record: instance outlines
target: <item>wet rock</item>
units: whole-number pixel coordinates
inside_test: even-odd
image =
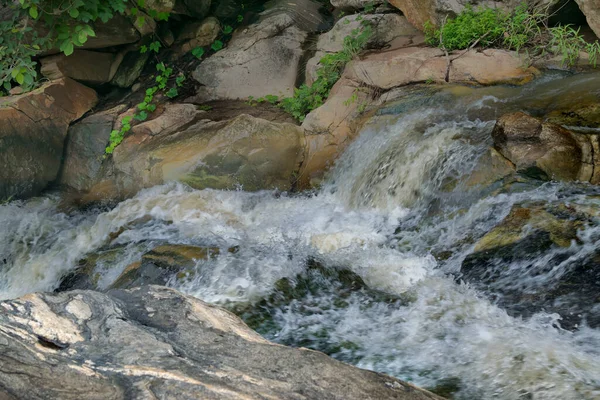
[[[450,58],[456,58],[448,69],[448,61],[441,49],[411,47],[373,54],[352,62],[347,67],[344,74],[346,78],[385,90],[414,83],[425,82],[444,82],[448,71],[448,80],[452,83],[478,84],[483,85],[516,84],[523,84],[532,80],[539,73],[534,67],[525,68],[519,55],[514,52],[490,49],[479,52],[470,51],[458,58],[461,53],[452,53]]]
[[[361,112],[369,105],[373,92],[368,88],[347,79],[340,79],[333,88],[325,104],[308,114],[302,125],[305,132],[305,160],[300,170],[299,181],[301,187],[317,186],[322,180],[326,172],[330,169],[341,154],[356,136],[361,126],[360,118]]]
[[[505,115],[499,119],[492,133],[495,148],[506,158],[516,165],[517,170],[536,178],[568,181],[573,180],[592,180],[594,173],[593,147],[589,142],[589,138],[583,135],[577,135],[557,125],[545,123],[522,112]],[[587,164],[591,168],[585,168]]]
[[[556,312],[562,316],[561,326],[568,329],[574,329],[583,321],[593,326],[600,326],[600,310],[593,306],[598,303],[600,286],[599,256],[593,253],[585,257],[573,257],[573,245],[579,243],[578,232],[593,218],[597,218],[599,211],[580,207],[575,204],[537,204],[516,205],[503,221],[478,241],[472,253],[466,257],[462,265],[462,277],[498,299],[499,304],[513,315],[528,317],[539,311]]]
[[[514,164],[504,157],[495,149],[492,148],[482,156],[473,171],[468,177],[466,183],[469,187],[476,186],[488,186],[509,176],[515,172],[515,168]]]
[[[41,73],[50,80],[54,80],[67,77],[89,84],[96,85],[109,82],[113,77],[117,71],[121,62],[122,58],[116,54],[111,53],[83,50],[76,50],[69,57],[62,53],[40,59],[41,67]]]
[[[80,117],[96,104],[97,98],[95,91],[67,78],[47,84],[36,90],[22,95],[3,98],[0,104],[0,163],[3,167],[0,173],[0,199],[31,196],[37,194],[51,182],[57,178],[63,154],[64,142],[69,124]]]
[[[0,397],[9,398],[54,398],[67,399],[186,398],[226,399],[235,398],[259,399],[264,398],[375,399],[439,399],[435,395],[393,378],[340,363],[316,351],[288,348],[270,343],[251,330],[239,319],[227,311],[163,287],[152,286],[131,290],[115,290],[106,294],[88,291],[76,291],[57,294],[32,294],[17,300],[0,303],[3,311],[0,315]]]
[[[220,248],[206,247],[201,247],[185,245],[163,245],[155,248],[149,252],[143,255],[141,261],[133,263],[127,267],[111,287],[121,289],[137,287],[152,284],[164,285],[174,276],[179,279],[187,278],[194,274],[197,261],[202,260],[207,260],[220,254]]]
[[[289,190],[295,182],[304,152],[302,129],[293,124],[272,122],[242,114],[230,120],[214,121],[205,118],[207,113],[190,104],[170,104],[156,118],[137,125],[117,148],[102,175],[88,192],[84,201],[112,200],[130,197],[141,189],[171,181],[183,182],[195,188],[235,189],[242,186],[246,190],[276,189]]]
[[[566,108],[558,109],[551,112],[545,117],[548,122],[564,126],[573,127],[600,128],[600,104],[596,103],[588,104],[575,103]]]
[[[225,49],[218,52],[202,62],[193,73],[193,77],[202,85],[195,99],[200,102],[221,99],[246,99],[251,96],[256,98],[272,95],[288,97],[292,95],[299,72],[300,62],[304,52],[302,47],[308,33],[297,27],[293,16],[287,13],[265,14],[260,22],[251,26],[245,31],[236,33]]]
[[[362,306],[367,307],[372,305],[405,306],[407,302],[405,298],[369,288],[360,276],[349,270],[340,268],[329,268],[325,267],[314,260],[309,260],[306,271],[291,278],[282,278],[275,283],[275,288],[267,297],[260,301],[252,304],[238,304],[230,306],[231,310],[239,316],[252,328],[266,337],[278,337],[278,341],[286,345],[297,347],[304,346],[321,351],[347,362],[357,362],[359,357],[354,358],[353,351],[361,352],[358,345],[348,341],[340,342],[333,338],[326,332],[316,335],[305,332],[300,327],[292,334],[281,337],[282,325],[286,323],[280,319],[281,315],[291,311],[303,315],[311,315],[318,309],[325,308],[321,302],[323,298],[335,298],[330,307],[341,311],[349,307],[355,296],[360,296]]]

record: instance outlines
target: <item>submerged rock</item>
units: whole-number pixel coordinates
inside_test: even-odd
[[[578,180],[583,181],[588,181],[595,184],[600,183],[600,160],[596,155],[600,145],[598,135],[581,134],[572,132],[552,123],[545,123],[522,112],[502,116],[496,124],[492,133],[495,148],[506,158],[515,164],[517,170],[535,178],[568,181]]]
[[[66,78],[45,85],[38,89],[23,95],[2,98],[0,102],[0,166],[0,199],[15,197],[24,197],[36,195],[57,177],[61,163],[65,139],[69,124],[80,117],[96,104],[97,100],[96,92],[70,79]]]
[[[479,240],[462,264],[462,278],[472,283],[497,298],[500,305],[514,315],[529,317],[539,311],[561,314],[563,328],[572,329],[583,321],[594,327],[600,325],[600,311],[595,306],[600,300],[600,279],[599,256],[596,252],[585,257],[573,256],[579,242],[578,231],[600,214],[596,210],[576,205],[536,203],[515,206],[504,220]]]
[[[20,299],[1,303],[0,328],[0,397],[8,399],[19,398],[48,398],[68,400],[146,398],[259,399],[270,398],[293,399],[299,398],[322,399],[398,399],[412,400],[441,399],[435,395],[393,378],[340,363],[316,351],[290,348],[270,343],[251,330],[238,318],[224,310],[166,288],[152,286],[129,290],[110,291],[106,294],[88,291],[76,291],[58,294],[32,294]]]

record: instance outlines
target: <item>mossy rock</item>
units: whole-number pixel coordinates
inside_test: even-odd
[[[187,245],[166,244],[156,247],[143,255],[141,261],[130,264],[113,284],[110,288],[122,289],[154,284],[159,285],[164,285],[173,277],[182,280],[194,276],[196,264],[198,260],[208,260],[220,254],[220,249],[215,247],[202,247]]]
[[[515,316],[528,317],[539,311],[554,312],[561,314],[563,328],[573,329],[585,318],[590,325],[600,326],[600,310],[595,310],[594,305],[600,303],[600,252],[587,258],[572,257],[578,250],[572,244],[581,244],[577,233],[598,215],[598,211],[592,208],[573,204],[546,204],[534,203],[514,206],[506,218],[476,243],[473,253],[467,256],[462,264],[462,278],[497,299],[499,305]],[[561,275],[555,279],[546,277],[555,270]]]
[[[576,105],[570,109],[555,110],[547,115],[547,120],[552,123],[565,126],[575,127],[600,128],[600,104],[596,103],[583,105]]]

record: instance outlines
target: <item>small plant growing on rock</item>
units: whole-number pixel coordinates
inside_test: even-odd
[[[543,56],[548,53],[560,55],[564,66],[572,67],[578,60],[582,51],[588,52],[590,65],[596,67],[600,50],[600,42],[587,43],[578,30],[569,25],[553,27],[547,27],[547,21],[550,16],[548,12],[548,6],[542,7],[531,7],[523,1],[511,14],[496,8],[481,8],[476,10],[469,6],[455,18],[446,20],[440,28],[436,28],[429,22],[425,24],[426,43],[433,46],[439,47],[447,51],[468,49],[477,45],[484,47],[495,46],[517,51],[528,48],[528,54]]]
[[[317,78],[311,86],[304,84],[296,89],[293,97],[283,99],[279,104],[282,108],[300,121],[303,121],[309,112],[323,105],[335,83],[339,80],[346,65],[349,62],[365,48],[373,33],[373,29],[370,22],[366,20],[362,20],[360,29],[354,29],[350,35],[344,38],[343,49],[338,52],[325,55],[320,61],[320,66],[317,72]]]

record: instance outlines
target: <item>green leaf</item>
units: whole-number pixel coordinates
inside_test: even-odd
[[[224,46],[223,42],[219,40],[216,40],[211,46],[212,49],[216,52],[222,49]]]
[[[229,34],[233,32],[233,28],[231,26],[227,25],[223,28],[223,33],[225,34]]]
[[[29,14],[33,19],[37,19],[39,14],[38,13],[38,9],[36,5],[34,5],[29,8]]]
[[[147,46],[143,45],[142,45],[140,49],[140,53],[144,54],[144,52],[145,54],[148,50]]]
[[[177,88],[174,87],[170,89],[166,94],[169,98],[173,98],[177,96],[178,96],[178,92]]]
[[[192,50],[192,53],[196,58],[201,59],[205,53],[205,49],[202,47],[197,47]]]
[[[240,23],[242,22],[244,18],[243,15],[238,15],[237,18],[237,22]]]
[[[15,78],[16,82],[20,85],[22,85],[24,83],[25,79],[25,77],[23,73],[18,73],[16,77]]]
[[[72,18],[76,19],[75,18],[79,17],[80,13],[78,9],[74,8],[72,8],[69,10],[69,14]]]
[[[136,114],[134,118],[140,121],[145,121],[148,117],[148,116],[147,112],[141,110],[139,114]]]

